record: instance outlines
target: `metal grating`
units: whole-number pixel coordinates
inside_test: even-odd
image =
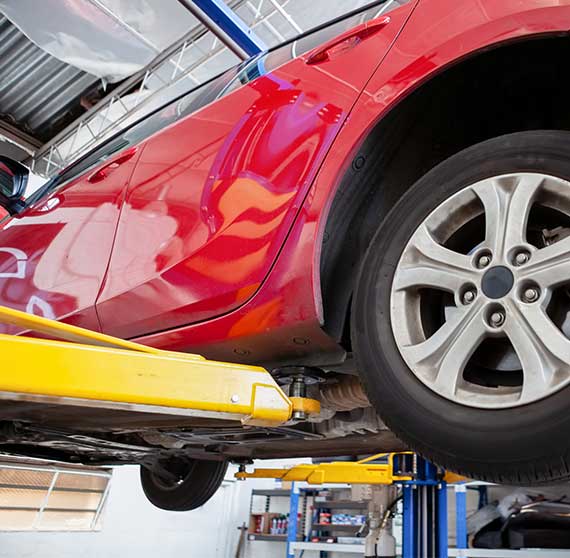
[[[76,104],[78,98],[90,87],[98,81],[97,77],[77,69],[51,56],[38,47],[4,16],[0,15],[0,86],[0,118],[44,141],[53,136],[52,131],[71,104]]]

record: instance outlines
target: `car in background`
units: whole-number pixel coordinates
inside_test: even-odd
[[[257,458],[367,454],[410,447],[450,470],[494,482],[526,484],[569,479],[570,311],[570,113],[567,108],[570,8],[567,0],[389,0],[377,2],[246,61],[176,99],[104,142],[28,196],[24,191],[26,171],[4,162],[1,201],[9,215],[0,222],[0,304],[164,349],[199,353],[211,359],[262,364],[285,384],[299,375],[322,404],[321,416],[280,428],[223,429],[186,419],[164,423],[100,420],[92,408],[80,412],[56,409],[39,417],[30,403],[3,410],[0,451],[91,464],[140,463],[144,490],[154,504],[167,509],[193,509],[207,500],[221,483],[228,461],[244,462]],[[6,326],[3,333],[24,333]]]

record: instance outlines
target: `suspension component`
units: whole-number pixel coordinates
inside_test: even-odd
[[[303,366],[289,366],[273,370],[272,374],[279,386],[289,386],[288,395],[293,405],[292,420],[305,420],[308,416],[319,414],[320,410],[320,401],[307,397],[307,386],[314,385],[324,381],[324,374],[320,369]]]

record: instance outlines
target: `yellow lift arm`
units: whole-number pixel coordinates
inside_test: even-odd
[[[389,485],[399,481],[408,481],[414,479],[409,472],[394,471],[394,457],[402,455],[413,455],[413,452],[398,452],[400,453],[378,454],[356,462],[337,462],[314,464],[301,464],[285,469],[278,469],[258,468],[251,472],[240,471],[235,474],[236,478],[244,480],[248,478],[273,478],[285,481],[302,481],[311,484],[339,483],[344,484]],[[378,458],[388,456],[388,463],[370,463]]]
[[[259,367],[211,361],[197,355],[164,351],[0,306],[0,321],[62,341],[0,334],[0,347],[3,369],[12,373],[0,375],[0,400],[45,402],[54,404],[96,407],[242,421],[243,425],[276,426],[289,421],[298,404],[305,407],[305,399],[295,404],[289,399],[266,370]]]
[[[310,484],[355,484],[378,485],[391,485],[398,482],[414,480],[413,471],[395,470],[394,462],[396,458],[414,454],[414,452],[381,453],[355,462],[335,462],[315,464],[301,464],[282,469],[270,468],[257,468],[250,472],[242,470],[234,474],[238,480],[245,480],[249,478],[272,478],[284,481],[306,482]],[[457,474],[445,471],[441,479],[449,484],[465,482],[471,480]],[[387,457],[387,463],[371,463],[382,457]]]

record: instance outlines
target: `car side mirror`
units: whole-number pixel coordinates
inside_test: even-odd
[[[20,213],[25,206],[24,197],[28,181],[29,171],[24,165],[8,157],[0,156],[0,206],[4,208],[11,216]]]

